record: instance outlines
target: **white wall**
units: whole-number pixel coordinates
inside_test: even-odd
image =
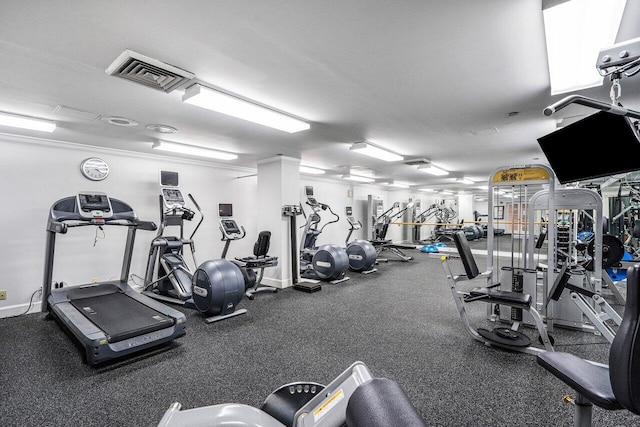
[[[4,243],[0,248],[3,276],[0,289],[7,290],[7,300],[0,301],[0,317],[22,313],[26,310],[30,296],[41,287],[43,278],[46,230],[49,209],[56,200],[73,195],[82,190],[100,191],[130,204],[141,219],[159,222],[159,170],[179,171],[180,187],[184,194],[192,193],[205,213],[205,219],[195,238],[197,262],[220,257],[224,246],[218,226],[217,203],[234,203],[234,218],[248,231],[245,239],[231,243],[228,257],[250,255],[257,235],[256,208],[257,177],[240,178],[246,171],[233,170],[198,162],[177,161],[163,156],[144,156],[112,150],[4,135],[0,135],[0,178],[4,184],[4,205],[1,223]],[[72,228],[66,235],[57,235],[53,281],[66,281],[69,285],[119,278],[126,233],[125,227],[104,227],[106,236],[95,244],[96,226]],[[130,274],[143,277],[150,243],[156,232],[138,231]],[[79,167],[82,160],[91,156],[98,156],[107,161],[111,170],[109,177],[101,182],[89,181],[81,175]],[[189,235],[196,224],[193,220],[186,228]],[[133,277],[133,284],[142,284],[141,278]]]

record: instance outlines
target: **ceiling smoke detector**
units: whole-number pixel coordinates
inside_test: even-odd
[[[112,75],[168,93],[184,85],[193,79],[195,75],[187,71],[132,51],[127,49],[114,60],[105,71],[108,74]]]

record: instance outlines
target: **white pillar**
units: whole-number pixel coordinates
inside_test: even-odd
[[[289,218],[282,215],[282,206],[299,204],[299,171],[300,159],[280,156],[257,161],[258,181],[257,179],[258,200],[257,223],[259,231],[267,230],[271,232],[271,238],[269,256],[278,256],[278,266],[265,269],[263,284],[281,288],[292,286],[293,282],[291,267],[291,262],[299,262],[298,258],[291,260],[291,245],[289,233]]]

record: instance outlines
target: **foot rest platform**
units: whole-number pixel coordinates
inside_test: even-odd
[[[487,288],[475,288],[470,291],[469,296],[466,300],[467,302],[474,301],[483,301],[498,304],[502,304],[514,307],[528,309],[531,305],[532,299],[531,295],[517,292],[496,290]]]

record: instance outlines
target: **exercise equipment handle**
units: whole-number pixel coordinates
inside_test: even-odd
[[[204,219],[204,215],[200,207],[190,192],[188,196],[198,211],[200,215],[200,219],[190,236],[190,239],[193,239],[194,236],[202,223]]]
[[[640,112],[624,108],[620,106],[604,102],[579,95],[570,95],[545,108],[542,113],[546,116],[550,116],[565,107],[571,104],[577,104],[608,112],[613,114],[620,115],[637,119],[640,119]]]

